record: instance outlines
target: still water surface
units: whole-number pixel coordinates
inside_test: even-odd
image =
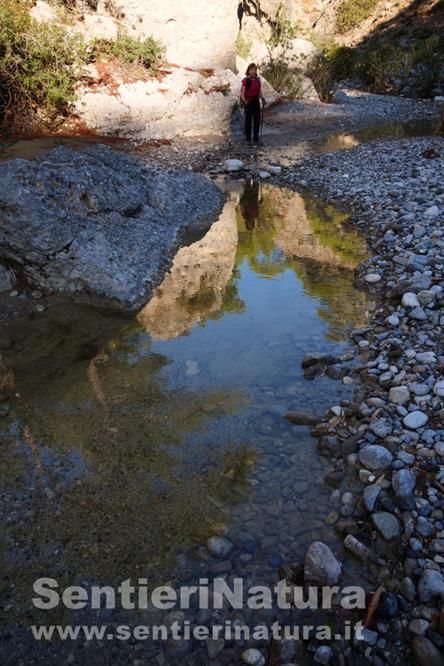
[[[305,352],[343,353],[347,350],[349,330],[365,322],[366,298],[353,287],[353,268],[368,255],[364,240],[346,224],[346,215],[291,191],[250,181],[231,185],[224,211],[203,239],[178,251],[172,268],[145,308],[133,320],[87,307],[56,308],[9,332],[16,343],[3,353],[0,369],[2,386],[15,395],[11,415],[2,436],[1,459],[3,591],[7,600],[5,621],[25,625],[35,617],[28,604],[33,579],[48,574],[63,584],[96,582],[117,585],[122,579],[145,577],[150,584],[192,582],[202,576],[241,574],[253,580],[275,580],[280,564],[300,561],[309,543],[320,538],[338,552],[338,537],[324,519],[341,503],[322,479],[329,466],[318,454],[308,428],[294,426],[282,417],[288,409],[318,412],[351,396],[354,389],[322,376],[311,382],[303,378],[300,364]],[[235,546],[223,560],[209,556],[204,544],[211,535],[224,535]],[[57,611],[50,621],[73,621],[68,612]]]

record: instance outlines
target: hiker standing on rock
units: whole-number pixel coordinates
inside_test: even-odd
[[[253,62],[247,66],[246,75],[242,82],[240,97],[245,109],[245,139],[247,145],[251,145],[251,139],[252,121],[253,123],[253,138],[255,146],[259,145],[259,133],[261,121],[261,101],[263,106],[266,104],[261,91],[261,81],[257,74],[257,67]]]

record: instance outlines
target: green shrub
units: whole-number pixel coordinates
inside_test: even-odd
[[[240,31],[237,36],[235,44],[236,48],[236,52],[239,56],[245,60],[247,59],[251,50],[252,44],[252,40],[246,38]]]
[[[30,4],[26,1],[18,3],[14,0],[3,0],[0,10],[0,128],[22,129],[27,125],[44,122],[49,124],[58,116],[67,112],[69,106],[75,99],[76,68],[87,61],[86,49],[80,37],[70,35],[61,27],[50,24],[46,25],[35,22],[29,15]]]
[[[410,90],[410,94],[414,96],[427,97],[433,96],[435,87],[442,84],[444,65],[444,57],[443,40],[438,36],[433,36],[423,41],[412,41],[408,46],[397,44],[374,43],[367,48],[359,51],[356,59],[355,72],[374,92],[395,94],[407,85]]]
[[[359,26],[363,21],[369,17],[378,3],[378,0],[343,0],[338,8],[336,18],[336,29],[342,34],[355,27]]]
[[[152,73],[156,73],[161,65],[164,55],[164,47],[151,36],[144,39],[135,38],[120,30],[115,40],[96,40],[93,46],[93,50],[96,57],[104,55],[116,59],[123,66],[137,66],[142,67]]]
[[[297,98],[301,96],[302,90],[301,74],[297,71],[290,69],[289,65],[283,60],[273,60],[262,68],[262,72],[264,77],[278,93],[293,98]]]
[[[353,75],[354,65],[354,51],[350,48],[340,46],[333,42],[329,42],[323,45],[322,52],[322,57],[315,62],[308,73],[322,102],[327,102],[331,101],[334,88],[337,83],[346,79]]]
[[[302,29],[301,25],[298,23],[293,23],[287,18],[282,4],[280,4],[277,9],[274,19],[270,21],[271,33],[268,43],[269,48],[280,46],[284,51],[289,47],[292,40],[301,35]]]
[[[269,55],[269,61],[262,67],[263,75],[276,91],[286,96],[293,98],[297,98],[301,96],[302,90],[302,81],[301,72],[294,69],[291,65],[291,43],[294,38],[301,33],[301,28],[299,24],[293,23],[287,18],[282,3],[278,7],[274,17],[269,23],[271,28],[271,33],[269,38],[266,43]],[[276,56],[276,50],[280,55]]]

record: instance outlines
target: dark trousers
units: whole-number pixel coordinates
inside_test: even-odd
[[[247,141],[251,141],[251,136],[252,122],[253,120],[253,137],[256,142],[259,140],[259,134],[261,113],[260,102],[259,98],[256,97],[249,100],[245,107],[245,136]]]

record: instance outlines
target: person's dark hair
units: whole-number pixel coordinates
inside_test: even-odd
[[[246,75],[249,76],[250,71],[253,67],[257,69],[257,65],[254,63],[250,63],[247,68],[246,71]]]

